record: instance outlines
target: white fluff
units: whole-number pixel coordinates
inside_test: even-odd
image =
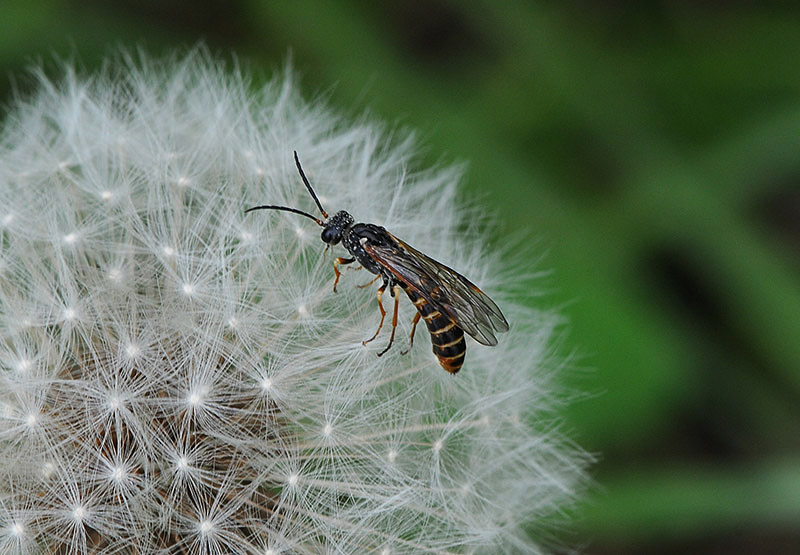
[[[256,91],[246,76],[225,69],[201,51],[171,61],[116,59],[98,76],[82,78],[69,68],[57,83],[40,76],[38,94],[11,107],[0,142],[0,551],[4,553],[303,553],[540,552],[548,546],[539,524],[552,520],[572,500],[586,457],[562,438],[554,421],[548,342],[556,318],[510,303],[502,262],[482,248],[474,216],[458,206],[456,169],[417,170],[411,136],[393,136],[371,121],[348,122],[319,104],[301,101],[290,76],[279,76]],[[413,350],[403,356],[414,308],[403,298],[397,343],[383,358],[375,356],[388,339],[388,329],[364,348],[379,320],[374,290],[354,288],[373,277],[365,271],[345,270],[335,295],[331,259],[345,254],[340,247],[325,255],[317,226],[307,218],[280,212],[243,213],[246,207],[272,202],[317,212],[293,165],[294,149],[329,213],[346,208],[357,220],[376,223],[479,283],[502,307],[513,329],[492,349],[469,340],[466,365],[457,377],[444,373],[432,354],[424,325],[419,327]]]

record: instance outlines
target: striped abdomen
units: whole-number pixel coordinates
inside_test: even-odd
[[[439,360],[441,366],[447,371],[453,374],[457,373],[462,367],[466,351],[466,346],[463,330],[449,317],[438,310],[425,299],[419,296],[413,291],[409,289],[405,289],[408,296],[419,312],[420,316],[424,319],[428,328],[431,338],[433,352]]]

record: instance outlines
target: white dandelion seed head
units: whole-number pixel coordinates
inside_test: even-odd
[[[513,304],[504,293],[510,273],[494,251],[484,249],[477,211],[468,212],[458,202],[456,169],[419,170],[412,139],[363,121],[351,125],[320,105],[302,101],[290,76],[279,76],[257,91],[243,74],[228,71],[202,51],[161,63],[124,55],[101,74],[85,79],[68,67],[58,83],[43,78],[39,93],[11,108],[0,137],[0,257],[3,267],[0,306],[0,550],[36,552],[203,553],[296,553],[541,552],[549,534],[536,535],[537,522],[553,522],[574,497],[587,459],[558,433],[548,343],[556,317]],[[412,349],[404,355],[415,307],[402,296],[394,348],[378,357],[389,338],[391,313],[376,340],[362,344],[379,327],[374,285],[359,290],[373,275],[344,266],[334,295],[332,258],[346,254],[340,245],[326,251],[315,223],[296,214],[266,210],[244,214],[247,207],[273,203],[319,213],[294,167],[293,149],[329,214],[346,208],[357,221],[376,223],[481,285],[502,306],[512,328],[493,349],[469,341],[464,369],[455,377],[441,370],[422,325]]]

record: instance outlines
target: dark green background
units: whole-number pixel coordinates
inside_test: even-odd
[[[567,425],[578,442],[599,456],[593,474],[596,484],[562,541],[591,553],[800,553],[800,49],[800,10],[788,2],[587,2],[337,1],[282,2],[185,0],[65,1],[4,0],[0,5],[0,96],[9,100],[13,85],[25,92],[24,67],[35,61],[73,55],[89,70],[116,47],[137,45],[156,55],[204,40],[215,54],[231,53],[264,76],[283,66],[290,52],[307,98],[321,92],[342,112],[358,114],[367,109],[383,120],[421,130],[427,161],[470,161],[464,189],[500,215],[506,239],[524,237],[532,253],[513,261],[524,271],[552,270],[534,283],[547,294],[529,300],[537,306],[556,307],[570,320],[558,349],[569,358],[569,377],[578,397],[567,412]]]

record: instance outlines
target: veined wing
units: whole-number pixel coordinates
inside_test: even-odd
[[[379,264],[425,299],[440,311],[448,316],[461,328],[481,344],[492,346],[497,344],[496,332],[508,332],[509,325],[496,303],[469,280],[457,272],[420,252],[386,231],[398,246],[364,243],[364,248]]]

